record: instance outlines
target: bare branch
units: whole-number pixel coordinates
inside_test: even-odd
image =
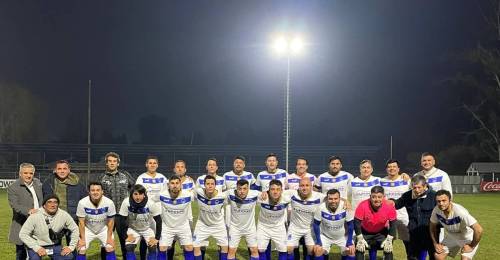
[[[481,128],[485,130],[493,139],[498,145],[499,141],[499,140],[498,136],[489,129],[484,122],[470,107],[465,104],[464,103],[464,107],[473,117],[481,126]]]

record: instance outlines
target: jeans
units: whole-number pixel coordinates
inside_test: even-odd
[[[45,249],[53,249],[53,253],[50,257],[50,259],[55,260],[67,260],[74,259],[73,256],[74,255],[70,253],[69,255],[63,256],[61,254],[62,246],[60,245],[57,245],[53,246],[44,246]],[[42,258],[34,250],[30,249],[28,249],[28,255],[30,260],[41,260]]]

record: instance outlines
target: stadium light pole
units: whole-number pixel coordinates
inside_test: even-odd
[[[288,173],[289,167],[289,155],[290,133],[290,123],[291,119],[290,106],[290,91],[291,57],[299,54],[303,51],[304,47],[304,43],[302,39],[298,36],[288,35],[278,37],[274,40],[273,47],[274,51],[279,55],[286,56],[287,64],[287,74],[285,88],[284,117],[285,121],[284,126],[284,132],[285,154],[285,168]]]

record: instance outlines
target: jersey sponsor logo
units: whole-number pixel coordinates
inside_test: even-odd
[[[322,200],[318,199],[311,201],[302,200],[298,198],[297,198],[294,196],[292,196],[292,200],[303,205],[313,205],[321,203],[321,201]]]
[[[348,179],[348,174],[337,177],[320,177],[320,182],[325,183],[335,183],[343,181]]]
[[[230,200],[234,201],[236,203],[242,204],[246,204],[255,203],[257,201],[257,197],[241,199],[233,195],[229,195]]]
[[[346,212],[344,211],[340,213],[336,214],[331,214],[322,211],[321,214],[323,218],[329,220],[333,221],[337,221],[345,218],[346,216]]]
[[[153,184],[164,183],[164,179],[163,177],[159,178],[145,178],[143,177],[142,179],[144,184]]]
[[[93,215],[99,215],[107,213],[109,209],[108,207],[98,208],[97,209],[87,208],[85,207],[84,209],[86,214]]]
[[[351,182],[351,186],[354,187],[369,187],[379,185],[380,181],[378,179],[368,182]]]
[[[437,217],[440,222],[444,225],[452,225],[459,224],[461,221],[460,217],[457,217],[459,216],[450,219],[446,219],[446,218],[438,214],[436,214]]]
[[[198,200],[207,205],[217,205],[222,204],[224,203],[224,199],[208,199],[198,194],[197,197]]]
[[[188,197],[173,199],[162,196],[160,196],[160,200],[165,203],[168,204],[174,205],[183,204],[189,203],[191,201],[191,197]]]
[[[279,211],[284,209],[287,208],[288,204],[283,204],[273,205],[261,203],[261,207],[264,208],[268,210],[275,211]]]
[[[138,208],[134,208],[129,206],[128,209],[128,211],[133,213],[142,214],[148,213],[150,212],[149,208],[144,207]]]
[[[260,179],[265,180],[279,179],[284,178],[286,177],[286,173],[284,172],[280,172],[282,173],[270,174],[262,174],[260,175]]]
[[[225,177],[226,181],[239,181],[237,180],[242,179],[249,180],[253,178],[254,177],[250,174],[246,175],[236,176],[230,176],[226,175]]]
[[[443,178],[443,176],[437,176],[439,177],[428,178],[427,182],[430,184],[431,183],[442,182]]]
[[[380,185],[383,187],[395,187],[404,186],[408,186],[408,182],[403,180],[399,180],[401,181],[380,181]]]

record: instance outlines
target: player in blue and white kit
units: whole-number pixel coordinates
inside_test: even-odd
[[[141,185],[145,187],[148,195],[148,198],[155,202],[159,202],[159,195],[161,191],[168,189],[168,180],[163,174],[156,172],[159,166],[159,162],[157,156],[147,156],[145,164],[147,171],[138,176],[136,183]]]
[[[283,196],[282,182],[278,180],[274,179],[269,182],[269,190],[264,194],[267,194],[266,198],[259,198],[258,202],[261,207],[258,218],[257,231],[257,241],[259,253],[259,260],[272,260],[266,253],[270,240],[274,243],[279,253],[279,260],[287,260],[286,231],[286,226],[287,208],[290,202],[290,198],[286,196]]]
[[[311,181],[311,183],[315,183],[316,178],[314,175],[307,172],[308,168],[308,162],[305,158],[301,157],[298,157],[296,163],[296,172],[292,174],[289,174],[287,180],[286,185],[287,183],[286,189],[297,190],[299,189],[299,183],[301,179],[305,178],[309,178]]]
[[[78,254],[76,260],[86,260],[86,251],[93,240],[98,239],[101,243],[101,247],[104,247],[106,251],[106,260],[112,260],[116,259],[114,248],[113,228],[114,226],[114,217],[116,213],[115,207],[113,201],[103,195],[103,191],[101,183],[97,182],[92,182],[88,185],[89,195],[79,201],[76,214],[79,220],[78,227],[79,225],[80,239],[77,248]]]
[[[313,226],[315,235],[316,245],[314,249],[315,259],[320,260],[324,258],[328,260],[328,255],[332,246],[335,245],[339,247],[342,256],[342,260],[355,260],[355,248],[352,239],[354,227],[353,222],[353,211],[344,209],[344,202],[341,200],[339,191],[335,189],[330,189],[327,193],[326,201],[319,206],[315,213]]]
[[[160,216],[161,212],[161,209],[158,204],[149,199],[146,193],[146,189],[141,184],[136,184],[131,190],[129,198],[125,198],[122,203],[117,218],[122,218],[123,227],[126,231],[127,237],[125,241],[126,246],[126,256],[128,260],[135,260],[136,258],[134,251],[136,246],[142,238],[147,244],[149,252],[148,256],[148,260],[156,260],[157,256],[157,245],[160,238],[162,225]],[[151,224],[154,220],[155,224],[155,230],[151,229]]]
[[[291,197],[291,202],[290,202],[292,210],[290,217],[290,222],[287,235],[287,243],[288,259],[294,259],[294,248],[298,247],[299,238],[304,237],[305,243],[309,256],[312,256],[313,248],[315,244],[313,237],[312,225],[313,223],[314,214],[326,195],[312,190],[312,184],[310,180],[305,178],[300,181],[299,191],[290,191]]]
[[[196,260],[200,260],[204,259],[201,249],[202,246],[208,246],[208,241],[209,237],[213,237],[220,248],[220,259],[225,260],[227,259],[228,245],[228,239],[226,227],[224,219],[224,207],[227,197],[226,192],[219,191],[216,187],[216,178],[211,175],[207,175],[203,181],[204,185],[204,188],[197,187],[195,190],[195,194],[199,210],[199,217],[195,227],[193,236],[194,254]]]
[[[435,160],[435,156],[428,152],[424,152],[421,157],[421,164],[422,170],[416,173],[417,175],[421,175],[425,177],[429,186],[435,191],[443,190],[448,190],[452,195],[453,193],[450,179],[447,173],[435,167],[436,162]]]
[[[277,154],[271,153],[266,156],[265,164],[267,169],[258,173],[255,184],[256,189],[262,191],[267,191],[269,188],[269,182],[274,179],[278,180],[282,182],[282,187],[286,187],[286,181],[288,177],[288,173],[284,170],[278,168],[278,163]]]
[[[255,222],[255,208],[260,192],[254,190],[250,190],[249,183],[246,179],[241,179],[237,181],[236,190],[232,190],[228,191],[228,200],[230,207],[230,213],[231,211],[229,226],[229,242],[228,259],[235,259],[235,255],[239,244],[242,237],[244,237],[250,250],[250,260],[259,260],[259,255],[257,247],[256,229]]]
[[[396,200],[400,198],[402,194],[410,190],[409,181],[404,179],[400,172],[399,161],[391,159],[386,164],[386,170],[387,176],[381,179],[380,184],[384,189],[386,198]],[[405,247],[406,253],[408,255],[410,255],[409,248],[410,239],[409,232],[408,228],[409,218],[407,210],[403,206],[403,208],[397,210],[397,219],[394,223],[396,227],[398,235],[398,238],[402,240]]]
[[[341,198],[347,199],[350,196],[351,190],[350,191],[351,185],[350,187],[351,182],[354,177],[348,172],[342,170],[342,161],[340,157],[336,156],[329,157],[329,171],[319,175],[314,184],[315,189],[325,194],[331,189],[337,189],[340,193]]]
[[[205,188],[204,183],[204,181],[205,177],[209,175],[214,177],[215,179],[216,177],[216,189],[221,193],[224,189],[225,185],[225,181],[223,176],[218,176],[217,173],[218,167],[216,158],[211,158],[207,160],[206,168],[207,174],[202,175],[196,179],[196,186],[201,188]]]
[[[190,191],[182,190],[182,186],[180,178],[177,176],[172,176],[169,180],[169,189],[160,193],[160,197],[162,212],[161,216],[162,222],[162,232],[160,242],[160,250],[158,260],[166,260],[166,251],[170,250],[173,241],[177,238],[184,251],[184,258],[188,260],[194,260],[191,226],[190,226],[188,217],[192,199],[192,194]]]
[[[360,175],[352,180],[350,184],[351,184],[351,193],[352,199],[351,197],[352,208],[355,213],[356,207],[360,202],[369,198],[371,193],[371,188],[375,186],[380,186],[380,177],[372,176],[373,170],[373,166],[371,160],[364,160],[360,162]]]

